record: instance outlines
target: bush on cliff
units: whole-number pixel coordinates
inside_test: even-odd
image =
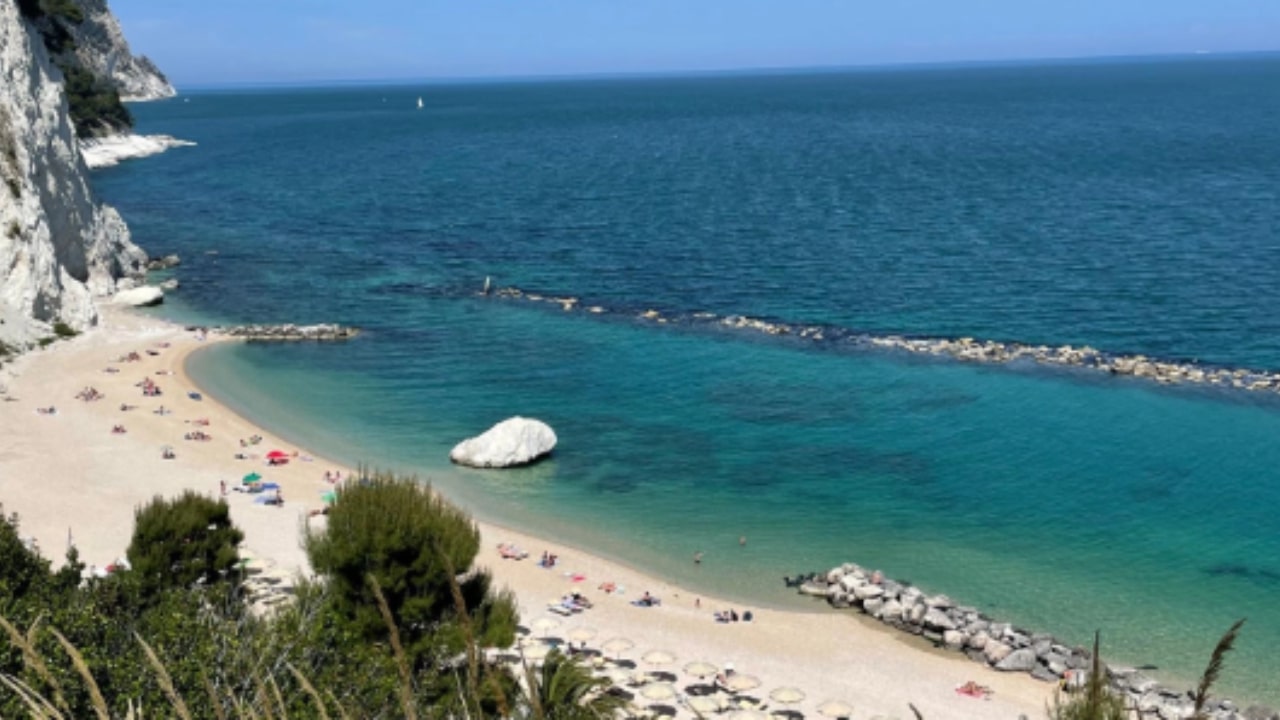
[[[127,130],[133,127],[132,115],[122,102],[117,89],[108,78],[98,76],[84,67],[75,53],[75,41],[70,28],[84,21],[83,11],[74,0],[18,0],[19,11],[39,31],[43,44],[64,76],[70,114],[78,136],[83,138]]]
[[[123,104],[115,87],[108,81],[95,75],[77,64],[67,62],[59,64],[63,71],[71,118],[79,137],[89,137],[129,129],[133,123],[132,115]]]

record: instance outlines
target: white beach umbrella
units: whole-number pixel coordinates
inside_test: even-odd
[[[576,628],[569,633],[568,638],[573,641],[580,642],[584,642],[592,639],[596,636],[597,632],[594,628],[584,626]]]
[[[720,669],[715,665],[705,661],[696,661],[686,664],[683,669],[686,673],[692,676],[700,678],[704,678],[716,675]]]
[[[603,676],[609,680],[614,686],[623,686],[628,684],[632,677],[630,672],[622,668],[613,668],[602,672]]]
[[[722,697],[707,695],[705,696],[692,696],[687,699],[685,704],[692,710],[701,714],[705,714],[719,712],[722,708]]]
[[[781,687],[775,689],[770,693],[769,697],[775,701],[785,704],[794,704],[803,701],[806,697],[805,693],[798,689],[793,687]]]
[[[675,688],[670,683],[649,683],[640,689],[639,694],[646,699],[653,701],[665,701],[674,698],[676,694]]]
[[[761,682],[759,678],[752,675],[735,673],[727,678],[724,684],[726,688],[735,693],[742,692],[754,689],[760,686]]]
[[[602,645],[602,649],[607,652],[616,656],[634,647],[634,642],[626,638],[620,637],[616,637],[607,641]]]
[[[539,661],[545,658],[551,650],[550,646],[546,644],[536,644],[522,648],[521,653],[524,659],[531,661]]]
[[[545,634],[550,630],[560,626],[559,621],[553,618],[544,616],[537,619],[532,623],[533,629]]]
[[[817,710],[819,714],[829,718],[848,718],[853,712],[854,708],[850,705],[842,701],[834,700],[829,700],[822,703]]]
[[[657,666],[671,664],[675,662],[676,658],[672,653],[664,650],[654,650],[645,654],[642,659],[648,664]]]

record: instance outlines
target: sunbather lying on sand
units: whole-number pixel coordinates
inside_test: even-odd
[[[971,697],[989,699],[993,691],[988,687],[978,684],[972,680],[960,685],[956,686],[955,691],[959,694],[966,695]]]
[[[513,543],[500,543],[497,547],[502,558],[507,559],[521,560],[528,557],[528,553],[522,550]]]

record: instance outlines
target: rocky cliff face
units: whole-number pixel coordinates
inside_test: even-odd
[[[107,78],[115,85],[125,101],[153,100],[175,96],[176,92],[163,73],[146,56],[133,56],[118,21],[108,8],[106,0],[75,0],[83,13],[84,21],[68,27],[75,44],[75,53],[81,64],[97,76]]]
[[[69,116],[61,78],[36,32],[23,20],[13,2],[0,2],[0,343],[16,349],[49,334],[51,324],[60,321],[80,330],[97,321],[94,298],[134,284],[143,272],[147,256],[131,242],[127,227],[115,210],[98,202],[90,190],[88,175]]]

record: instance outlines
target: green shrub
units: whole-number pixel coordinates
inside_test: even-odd
[[[60,320],[53,323],[53,329],[56,336],[65,339],[77,336],[79,333],[63,321]]]
[[[71,118],[79,137],[90,137],[103,133],[118,131],[132,127],[134,118],[121,101],[117,90],[110,82],[77,65],[65,63],[60,66],[63,71]]]
[[[479,533],[468,515],[414,479],[381,474],[338,489],[324,533],[309,533],[304,542],[313,568],[327,579],[330,598],[337,613],[365,638],[380,640],[386,636],[386,625],[368,578],[376,580],[396,625],[403,629],[405,646],[418,668],[435,658],[456,656],[471,639],[485,646],[505,646],[512,643],[517,619],[514,602],[509,595],[492,593],[489,574],[470,570],[479,548]]]
[[[136,510],[134,532],[127,554],[132,570],[142,584],[143,594],[151,594],[167,588],[188,588],[200,581],[209,586],[229,577],[238,560],[237,546],[243,539],[243,533],[232,524],[225,500],[215,500],[187,490],[178,498],[170,501],[158,496],[147,505]]]
[[[5,183],[11,195],[15,200],[21,198],[21,186],[18,180],[14,178],[6,178]]]
[[[21,225],[15,220],[11,220],[7,229],[7,234],[10,239],[16,239],[20,237],[21,233]]]

